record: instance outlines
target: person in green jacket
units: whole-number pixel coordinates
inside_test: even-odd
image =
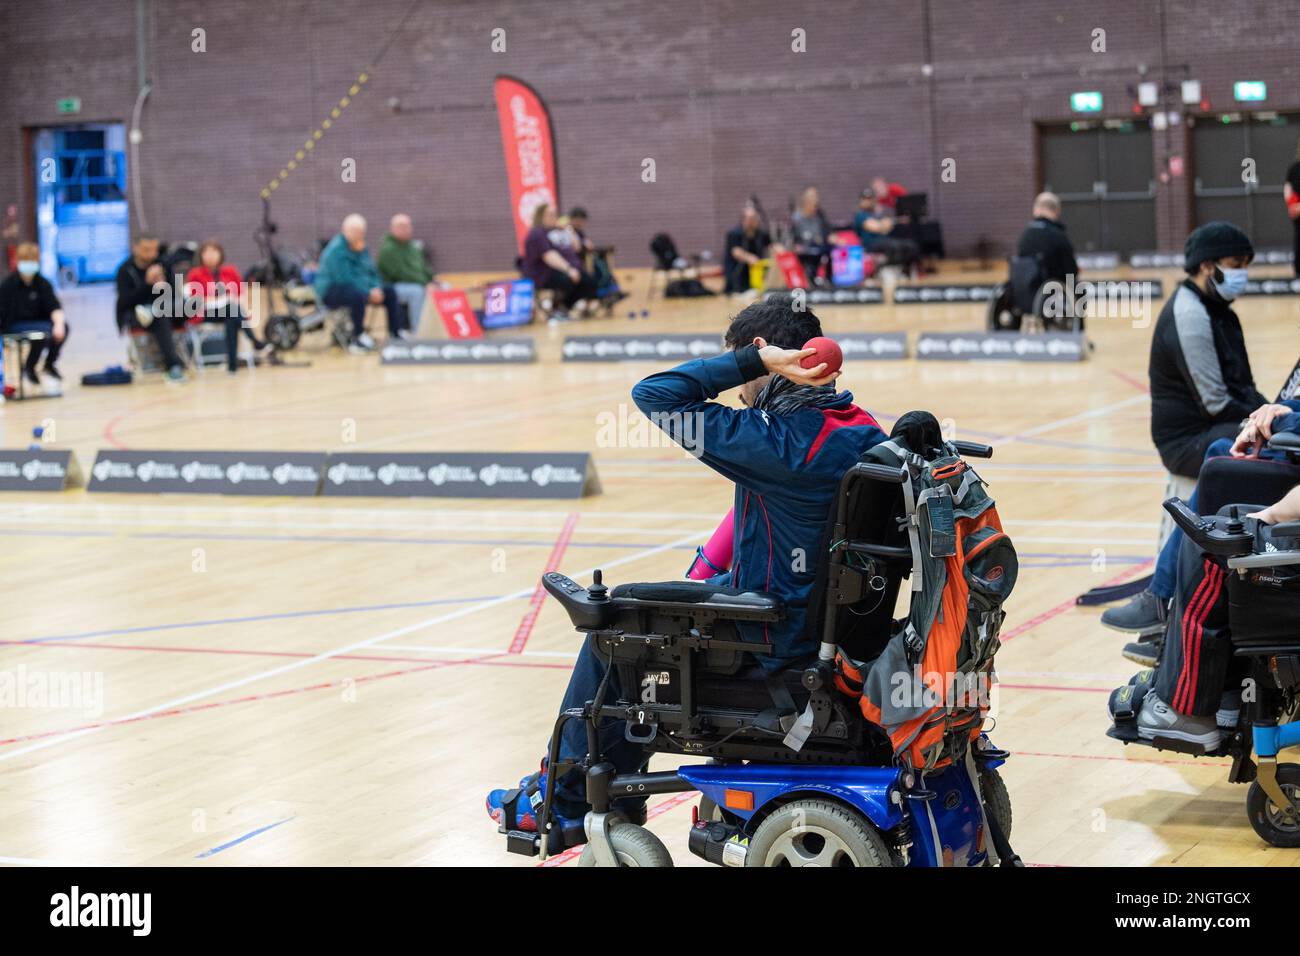
[[[409,318],[409,326],[414,335],[420,329],[424,306],[428,298],[427,287],[434,279],[433,273],[425,259],[421,247],[412,240],[412,224],[409,215],[399,213],[391,218],[389,233],[384,236],[377,259],[378,270],[385,283],[393,286],[400,301],[405,304]]]
[[[355,354],[369,353],[376,348],[374,340],[364,329],[365,312],[369,304],[381,304],[385,307],[390,338],[396,337],[409,338],[410,334],[404,323],[404,313],[394,287],[385,285],[366,248],[366,220],[355,212],[344,219],[340,233],[330,240],[321,254],[314,285],[318,297],[325,307],[331,309],[348,308],[351,313],[353,336],[348,350]]]

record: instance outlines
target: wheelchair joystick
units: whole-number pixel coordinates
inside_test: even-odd
[[[601,570],[598,569],[593,572],[593,583],[587,588],[588,600],[594,602],[603,602],[609,600],[608,595],[608,589],[603,583]]]

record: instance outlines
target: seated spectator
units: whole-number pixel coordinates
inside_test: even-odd
[[[1143,672],[1129,684],[1150,682],[1136,719],[1138,733],[1143,739],[1170,738],[1199,744],[1209,751],[1219,746],[1224,733],[1236,726],[1244,693],[1230,682],[1232,654],[1228,591],[1221,568],[1206,558],[1199,545],[1184,536],[1178,552],[1177,591],[1168,628],[1171,635],[1153,673]],[[1300,520],[1300,485],[1269,506],[1248,516],[1270,525]],[[1111,717],[1115,718],[1116,693],[1111,696]]]
[[[1247,266],[1255,254],[1249,238],[1232,224],[1216,220],[1195,229],[1185,243],[1185,278],[1162,308],[1152,335],[1149,365],[1152,437],[1164,465],[1172,474],[1196,479],[1208,449],[1218,440],[1235,438],[1245,421],[1269,403],[1255,385],[1240,321],[1231,304],[1246,286]],[[1108,609],[1102,616],[1102,623],[1117,630],[1142,633],[1160,629],[1166,620],[1167,601],[1173,596],[1173,582],[1168,581],[1162,594],[1148,589],[1121,607]]]
[[[131,254],[118,269],[115,280],[117,293],[115,311],[118,333],[145,330],[156,340],[165,368],[167,381],[184,382],[183,365],[176,347],[173,330],[184,325],[185,317],[170,308],[172,290],[163,266],[158,260],[159,242],[155,237],[144,235],[137,237],[131,248]],[[168,308],[158,308],[158,304],[166,304]]]
[[[52,396],[60,395],[62,378],[57,368],[57,361],[68,331],[61,304],[48,280],[39,273],[39,248],[35,243],[25,242],[16,246],[16,270],[0,283],[0,333],[8,334],[43,332],[46,339],[31,342],[21,374],[26,382]],[[38,369],[42,354],[45,358],[43,378]]]
[[[192,267],[186,277],[185,290],[187,300],[198,300],[203,321],[224,324],[228,371],[231,375],[237,371],[238,338],[241,327],[258,354],[268,353],[272,346],[261,341],[247,323],[247,316],[242,299],[242,284],[239,270],[225,262],[224,248],[214,240],[207,240],[198,249],[198,264]]]
[[[588,225],[588,214],[586,208],[579,206],[574,206],[568,214],[568,224],[577,241],[576,246],[580,257],[584,263],[587,256],[595,252],[595,245],[586,234]]]
[[[385,284],[391,285],[406,309],[409,329],[413,337],[418,335],[422,322],[424,306],[428,299],[428,285],[434,281],[433,271],[425,259],[421,245],[412,239],[412,222],[407,214],[396,214],[390,220],[390,231],[383,238],[377,260],[378,271]]]
[[[1033,219],[1020,236],[1016,256],[1039,259],[1042,282],[1053,281],[1065,283],[1068,276],[1078,274],[1078,267],[1072,244],[1060,219],[1062,204],[1054,193],[1044,192],[1035,197],[1032,209]]]
[[[770,235],[763,229],[758,211],[751,203],[746,203],[742,210],[740,222],[727,233],[724,242],[724,261],[725,293],[730,294],[741,294],[750,290],[750,266],[758,263],[767,256],[771,245]]]
[[[556,213],[551,205],[543,203],[534,210],[533,225],[525,239],[521,267],[522,274],[533,281],[537,289],[553,289],[557,295],[557,306],[552,318],[567,319],[571,312],[580,314],[588,310],[596,294],[595,283],[580,267],[580,260],[571,244],[561,248],[554,243],[555,238],[564,238],[564,232],[559,228]]]
[[[826,280],[819,275],[824,264],[829,275],[829,260],[831,248],[839,242],[833,235],[828,221],[820,207],[818,190],[810,185],[801,194],[799,206],[791,220],[794,250],[803,266],[805,274],[810,284],[825,284]]]
[[[889,214],[888,208],[881,203],[872,189],[862,191],[860,199],[860,209],[854,219],[854,228],[866,254],[882,257],[888,264],[901,266],[907,272],[914,275],[918,269],[920,260],[920,249],[916,242],[909,239],[891,237],[896,222]]]
[[[884,177],[876,176],[871,181],[871,191],[875,199],[875,204],[884,213],[893,217],[896,213],[897,200],[902,197],[908,195],[908,190],[900,184],[888,182]]]
[[[410,338],[409,332],[402,324],[403,315],[396,292],[391,285],[384,285],[366,247],[366,219],[355,213],[344,218],[340,233],[332,238],[323,249],[313,285],[326,309],[345,308],[350,309],[353,334],[348,350],[354,354],[365,354],[375,350],[376,344],[364,328],[366,308],[368,304],[384,305],[390,337]]]

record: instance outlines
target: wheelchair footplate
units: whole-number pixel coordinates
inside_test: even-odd
[[[1133,723],[1117,723],[1106,730],[1107,736],[1127,744],[1137,744],[1159,750],[1177,752],[1196,757],[1230,757],[1234,755],[1229,745],[1233,735],[1228,735],[1216,748],[1207,751],[1203,745],[1188,741],[1166,737],[1144,738],[1140,736],[1137,726]]]

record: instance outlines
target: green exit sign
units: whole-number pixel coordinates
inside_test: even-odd
[[[1101,112],[1103,105],[1102,94],[1098,91],[1084,91],[1071,93],[1071,108],[1073,112],[1088,113]]]
[[[1266,84],[1261,81],[1239,81],[1234,83],[1234,100],[1241,102],[1257,102],[1266,100]]]
[[[69,97],[58,100],[57,105],[57,109],[60,114],[79,114],[81,110],[81,100],[77,97]]]

